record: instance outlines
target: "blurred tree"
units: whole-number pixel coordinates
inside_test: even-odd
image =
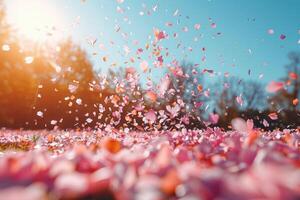
[[[254,81],[244,81],[234,77],[230,77],[232,78],[227,78],[222,81],[218,82],[217,88],[215,88],[217,95],[215,101],[218,112],[222,113],[226,113],[226,110],[230,108],[232,110],[248,110],[263,109],[266,105],[264,88],[262,84]],[[220,82],[223,83],[221,87]]]
[[[7,22],[6,17],[5,6],[3,1],[0,1],[0,32],[1,37],[0,38],[0,43],[3,44],[6,42],[8,42],[8,40],[12,37],[11,32],[11,28]]]
[[[179,100],[183,100],[185,112],[195,116],[200,116],[204,109],[203,104],[209,99],[204,96],[204,91],[208,88],[204,88],[204,82],[202,74],[199,68],[194,64],[183,61],[180,65],[175,63],[175,67],[170,68],[170,73],[168,74],[170,81],[170,87],[168,91],[167,100],[169,102],[175,102]],[[199,106],[200,103],[202,106]]]
[[[290,92],[292,100],[298,98],[299,98],[300,86],[300,52],[290,52],[288,56],[290,62],[287,66],[286,64],[286,68],[288,75],[288,77],[285,77],[285,80],[288,86],[289,94]],[[293,107],[295,108],[294,105]]]
[[[172,67],[169,67],[169,71],[161,81],[158,86],[158,90],[160,93],[164,90],[164,95],[158,100],[161,102],[160,109],[167,113],[171,113],[177,111],[176,117],[167,120],[163,125],[164,127],[168,127],[171,129],[178,129],[178,127],[195,128],[204,128],[201,117],[204,112],[205,108],[205,102],[207,102],[209,98],[203,94],[210,91],[208,90],[210,89],[204,88],[203,81],[203,74],[198,66],[188,62],[184,61],[180,63],[177,61],[172,62]]]
[[[218,82],[213,89],[213,96],[212,100],[215,105],[216,110],[220,116],[220,125],[224,127],[230,124],[230,123],[233,118],[240,117],[240,113],[250,112],[262,110],[264,110],[266,106],[264,87],[260,83],[253,81],[244,81],[239,79],[235,77],[230,77]]]
[[[92,65],[87,56],[85,51],[68,39],[68,40],[61,42],[53,56],[44,58],[45,63],[42,66],[48,70],[43,70],[44,74],[38,72],[40,85],[42,86],[39,90],[39,94],[41,98],[36,104],[36,111],[41,110],[45,111],[43,119],[38,119],[38,126],[42,126],[44,125],[52,127],[55,125],[60,125],[61,127],[68,128],[80,127],[81,125],[86,124],[86,118],[95,118],[95,104],[99,97],[98,93],[93,86],[97,80]],[[93,122],[89,125],[95,125],[95,119]],[[52,123],[54,122],[60,122],[58,123]]]
[[[93,69],[93,66],[91,62],[88,58],[86,52],[79,46],[73,43],[72,39],[68,39],[68,40],[61,42],[58,46],[56,58],[56,68],[60,71],[60,75],[58,81],[68,83],[68,84],[76,82],[78,83],[80,88],[85,87],[89,87],[89,85],[95,78],[95,73]]]
[[[298,52],[290,52],[288,55],[290,62],[289,64],[285,66],[286,70],[286,74],[285,75],[282,79],[285,83],[286,85],[286,89],[283,89],[279,91],[274,95],[271,96],[269,100],[271,107],[272,110],[288,110],[296,112],[297,111],[299,107],[299,103],[298,102],[300,98],[300,53]]]
[[[267,107],[266,94],[264,84],[261,83],[256,81],[250,80],[248,81],[242,81],[241,85],[242,95],[245,101],[244,104],[245,104],[243,108],[245,110],[263,110]]]
[[[30,64],[25,64],[24,60],[25,56],[23,52],[20,50],[16,36],[12,32],[11,27],[7,24],[6,19],[5,9],[2,1],[0,3],[0,73],[0,103],[1,107],[0,112],[0,122],[1,126],[16,127],[20,127],[24,126],[24,122],[30,118],[29,115],[31,106],[34,101],[34,96],[36,89],[36,80],[31,76],[32,71],[28,68]]]

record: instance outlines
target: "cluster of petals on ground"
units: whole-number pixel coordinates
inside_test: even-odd
[[[3,130],[0,134],[0,199],[19,199],[18,195],[22,193],[22,199],[129,199],[158,199],[179,199],[183,200],[210,199],[296,199],[300,197],[300,156],[299,152],[300,134],[299,130],[289,130],[266,132],[253,129],[249,131],[222,131],[217,128],[209,128],[205,130],[150,132],[132,132],[126,133],[118,131],[113,132],[95,131],[15,131]]]

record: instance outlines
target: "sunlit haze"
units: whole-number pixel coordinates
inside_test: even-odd
[[[65,25],[64,22],[64,14],[60,12],[60,9],[53,4],[52,1],[32,0],[11,0],[8,5],[11,12],[9,12],[8,19],[11,24],[16,30],[19,34],[27,39],[34,41],[44,41],[48,37],[54,35],[57,37],[57,32],[61,32]]]
[[[206,200],[215,199],[224,200],[254,199],[297,200],[300,196],[300,0],[0,0],[0,200],[87,200],[91,199],[114,200]]]

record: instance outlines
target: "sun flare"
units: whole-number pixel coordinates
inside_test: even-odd
[[[37,41],[43,40],[48,37],[53,35],[63,23],[62,17],[58,11],[49,1],[33,0],[26,0],[26,2],[19,0],[14,0],[11,4],[12,12],[9,13],[9,18],[14,28],[23,36],[30,40]]]

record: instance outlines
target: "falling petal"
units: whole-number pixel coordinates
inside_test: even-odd
[[[196,30],[199,30],[201,26],[200,24],[195,24],[194,27]]]
[[[217,124],[219,120],[219,115],[214,113],[210,113],[209,118],[210,122],[213,124]]]
[[[248,127],[246,121],[244,119],[240,118],[236,118],[231,121],[231,122],[233,129],[238,131],[242,133],[244,133],[248,131]]]
[[[27,58],[26,56],[24,60],[26,64],[30,64],[33,63],[34,59],[32,56],[27,56]]]
[[[41,111],[39,111],[35,114],[38,114],[36,115],[42,118],[43,116],[43,112]]]
[[[146,61],[142,61],[140,64],[140,67],[144,73],[145,72],[148,70],[148,62]]]
[[[295,98],[295,100],[294,98],[292,102],[294,106],[297,106],[299,102],[298,98]]]
[[[275,33],[273,29],[268,29],[268,32],[267,30],[268,34],[273,35]]]
[[[148,111],[145,115],[145,117],[150,123],[154,123],[156,120],[156,116],[155,111],[152,110]]]
[[[282,40],[286,39],[286,35],[282,34],[280,36],[281,41]]]
[[[282,82],[277,82],[274,81],[270,82],[266,88],[267,91],[271,93],[274,93],[282,89],[283,89],[284,85],[284,83]]]
[[[277,113],[273,112],[274,113],[271,113],[268,115],[270,119],[275,120],[279,119],[278,118],[278,117]]]

